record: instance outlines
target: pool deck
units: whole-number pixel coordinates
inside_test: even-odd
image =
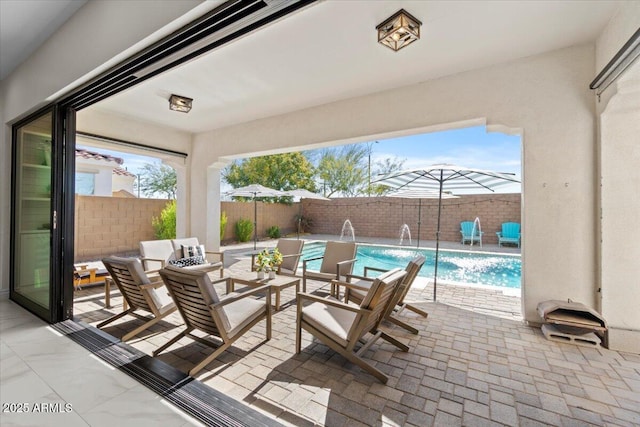
[[[386,386],[348,362],[307,333],[302,334],[302,354],[295,354],[295,289],[282,290],[283,309],[273,314],[273,338],[264,342],[264,322],[257,325],[195,377],[203,383],[265,413],[285,425],[296,426],[485,426],[537,426],[640,425],[640,355],[547,341],[539,329],[528,326],[521,319],[521,299],[496,290],[441,284],[438,288],[438,302],[432,302],[432,291],[428,280],[425,286],[412,287],[408,298],[430,314],[426,319],[409,312],[401,315],[420,331],[416,336],[389,324],[387,331],[410,346],[409,352],[404,353],[381,341],[366,352],[365,358],[390,377]],[[106,310],[101,287],[87,288],[76,293],[75,318],[94,325],[121,309],[121,297],[114,291],[113,308]],[[180,331],[183,323],[178,313],[173,314],[128,342],[131,346],[149,354]],[[188,339],[182,339],[157,358],[185,372],[212,350]],[[225,247],[227,273],[248,271],[252,243]],[[104,328],[118,338],[141,322],[125,317]],[[309,291],[321,296],[328,293],[328,283],[309,281]],[[275,246],[275,241],[259,242],[259,248]],[[216,288],[222,294],[224,285]]]

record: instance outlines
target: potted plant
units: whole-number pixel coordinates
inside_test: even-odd
[[[271,279],[275,278],[275,272],[278,266],[282,263],[283,259],[282,255],[278,249],[271,250],[265,249],[259,253],[257,257],[255,262],[256,270],[258,273],[258,279],[263,279],[265,271],[269,274],[269,278]]]

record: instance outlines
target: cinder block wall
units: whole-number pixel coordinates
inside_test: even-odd
[[[158,217],[168,201],[160,199],[141,199],[75,195],[75,262],[95,260],[113,254],[127,254],[138,253],[140,240],[155,240],[154,232],[151,221],[153,217]]]
[[[258,239],[267,237],[266,230],[273,225],[279,226],[282,235],[295,232],[295,216],[299,211],[299,203],[294,203],[290,205],[271,203],[257,202],[257,223]],[[249,219],[252,223],[254,220],[254,202],[221,202],[221,211],[226,213],[228,220],[225,230],[223,241],[230,241],[237,240],[235,233],[235,223],[241,219]]]
[[[319,234],[327,234],[340,235],[345,220],[349,219],[354,228],[355,236],[399,238],[402,225],[407,223],[414,241],[418,235],[418,218],[419,200],[387,197],[333,199],[328,201],[302,199],[303,215],[311,218],[313,222],[311,232]],[[459,230],[461,221],[473,221],[476,217],[480,218],[481,228],[484,233],[483,242],[490,243],[497,243],[496,231],[499,231],[503,222],[520,222],[521,204],[521,194],[492,194],[488,195],[466,195],[456,199],[446,199],[442,201],[441,241],[459,241],[461,237]],[[438,199],[421,199],[420,240],[435,240],[437,221]]]

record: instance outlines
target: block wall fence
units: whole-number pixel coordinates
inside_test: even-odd
[[[282,235],[295,232],[295,217],[299,212],[299,203],[294,203],[291,205],[257,202],[257,222],[258,238],[261,239],[267,237],[266,230],[274,225],[279,227]],[[221,213],[225,212],[228,218],[222,242],[232,242],[236,240],[235,231],[235,225],[238,220],[243,219],[247,219],[254,223],[254,202],[223,202],[221,204]]]
[[[354,228],[355,236],[372,237],[399,238],[402,225],[408,224],[413,241],[418,238],[418,221],[419,199],[413,199],[382,197],[333,199],[329,201],[302,199],[303,215],[311,218],[313,222],[311,233],[340,235],[345,220],[349,219]],[[521,194],[465,195],[455,199],[446,199],[442,200],[441,233],[440,237],[442,241],[459,241],[461,237],[459,230],[461,221],[473,221],[476,217],[480,218],[483,234],[483,243],[497,243],[497,237],[495,233],[499,231],[503,222],[521,222]],[[435,240],[437,221],[438,199],[421,199],[421,213],[420,240]]]
[[[155,240],[154,232],[151,221],[153,217],[158,217],[168,202],[162,199],[146,199],[92,196],[85,196],[75,195],[75,262],[96,260],[109,255],[116,254],[123,255],[139,253],[139,242],[143,240]]]
[[[259,239],[267,238],[266,229],[274,225],[279,227],[283,235],[295,233],[295,217],[300,211],[312,220],[311,233],[339,235],[346,219],[351,220],[356,236],[369,237],[399,238],[401,226],[407,223],[414,241],[418,233],[418,199],[407,199],[383,197],[333,199],[328,201],[305,199],[300,203],[289,205],[257,202],[257,226]],[[140,240],[155,240],[151,219],[158,216],[168,201],[160,199],[140,199],[76,195],[75,236],[75,262],[95,260],[113,254],[138,254]],[[479,216],[484,233],[483,242],[497,243],[496,233],[503,222],[520,222],[521,194],[492,194],[488,195],[466,195],[459,198],[443,200],[441,223],[441,240],[446,241],[460,241],[459,225],[460,221],[472,221]],[[222,242],[230,243],[236,240],[234,226],[239,219],[254,220],[254,202],[221,202],[221,211],[227,214],[228,220]],[[435,239],[438,200],[434,199],[422,199],[420,237],[422,241]]]

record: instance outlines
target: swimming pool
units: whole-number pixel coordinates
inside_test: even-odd
[[[475,252],[439,250],[438,280],[510,288],[521,288],[521,259],[519,255],[511,255]],[[400,267],[405,268],[410,260],[420,253],[426,257],[426,261],[419,273],[420,277],[433,278],[435,262],[435,250],[363,244],[358,244],[357,255],[357,261],[354,267],[354,274],[362,275],[366,266],[388,269]],[[302,260],[324,255],[325,242],[310,242],[305,244],[303,251]],[[321,260],[309,262],[308,267],[315,270],[319,269]]]

